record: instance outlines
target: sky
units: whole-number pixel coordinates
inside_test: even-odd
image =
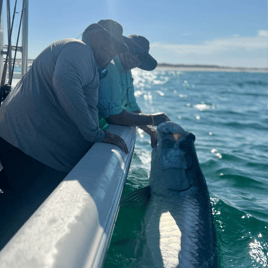
[[[267,0],[261,0],[174,0],[136,0],[132,1],[122,0],[60,0],[29,0],[29,58],[33,59],[44,49],[53,42],[65,38],[78,38],[87,26],[102,19],[112,19],[120,23],[123,27],[123,34],[127,36],[134,34],[142,35],[150,41],[150,54],[160,63],[185,64],[204,64],[237,67],[259,67],[268,68],[267,57],[268,34],[267,27]],[[19,12],[15,18],[14,29],[19,26]],[[18,0],[18,9],[20,13],[22,0]],[[10,0],[12,13],[15,0]]]

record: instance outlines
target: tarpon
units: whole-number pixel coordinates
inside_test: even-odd
[[[171,122],[166,122],[159,125],[157,129],[158,133],[158,141],[152,152],[151,170],[149,182],[149,186],[136,192],[131,193],[125,200],[135,199],[140,199],[141,194],[149,200],[143,221],[143,238],[141,244],[140,256],[135,263],[134,267],[167,268],[213,268],[217,267],[217,251],[215,227],[214,227],[209,194],[205,179],[199,164],[194,144],[195,138],[193,134],[186,131],[180,126]]]

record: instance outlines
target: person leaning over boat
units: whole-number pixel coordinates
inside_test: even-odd
[[[100,81],[100,86],[98,106],[100,116],[104,118],[110,124],[115,124],[129,126],[135,125],[142,129],[151,136],[151,145],[153,148],[157,141],[157,131],[149,125],[157,125],[170,119],[164,113],[152,114],[142,114],[134,95],[134,89],[133,80],[131,72],[131,69],[137,67],[144,70],[150,71],[155,69],[157,65],[157,61],[149,54],[149,42],[145,37],[137,35],[131,35],[128,37],[123,37],[124,42],[128,45],[129,51],[122,53],[115,57],[111,63],[107,66],[108,73],[106,77]]]
[[[7,97],[0,108],[0,159],[3,165],[2,176],[6,181],[0,180],[0,189],[7,186],[7,191],[0,195],[0,207],[1,219],[0,230],[10,231],[12,227],[4,223],[5,213],[13,210],[13,205],[17,202],[21,211],[31,203],[36,209],[84,155],[95,142],[111,143],[120,147],[124,152],[129,153],[126,144],[120,137],[99,129],[97,104],[98,100],[99,76],[98,68],[107,66],[117,53],[123,53],[129,50],[122,38],[123,29],[121,25],[111,20],[102,20],[88,26],[83,33],[82,41],[70,38],[61,40],[51,44],[36,58],[29,70]],[[30,216],[28,212],[33,210],[28,208],[20,218]],[[0,235],[2,245],[5,236],[10,236],[2,231]],[[12,195],[12,199],[7,199]]]

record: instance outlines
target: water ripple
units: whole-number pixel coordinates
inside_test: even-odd
[[[192,72],[186,72],[162,70],[147,72],[136,69],[133,73],[137,102],[144,113],[166,112],[170,119],[195,135],[196,139],[195,144],[200,164],[208,185],[218,240],[219,268],[242,267],[250,268],[255,267],[259,268],[267,267],[268,236],[267,231],[267,194],[268,190],[267,173],[267,74],[255,73]],[[145,132],[138,131],[135,152],[133,157],[127,182],[123,194],[147,186],[150,170],[151,149],[149,136]],[[140,233],[140,223],[144,213],[138,209],[120,209],[112,241],[135,239]],[[134,256],[129,253],[135,248],[135,243],[126,242],[121,245],[111,245],[104,268],[131,267]]]

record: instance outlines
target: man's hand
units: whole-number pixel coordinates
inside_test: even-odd
[[[151,141],[151,147],[154,148],[154,147],[157,143],[157,131],[154,129],[155,130],[150,133]]]
[[[157,126],[162,123],[167,121],[171,121],[170,120],[166,114],[164,113],[159,113],[155,114],[152,114],[154,126]]]
[[[106,131],[104,131],[105,133],[105,137],[103,141],[104,143],[108,143],[113,144],[119,147],[124,153],[128,154],[128,152],[129,152],[126,144],[122,138],[117,135],[111,133]]]

